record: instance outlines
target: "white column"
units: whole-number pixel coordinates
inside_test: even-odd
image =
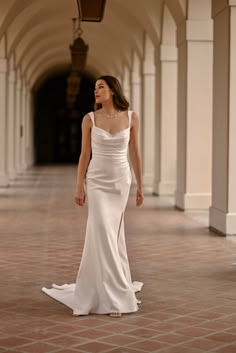
[[[30,96],[29,87],[30,86],[26,85],[25,104],[25,115],[26,119],[25,134],[25,151],[26,155],[25,156],[26,167],[27,169],[30,165],[30,128],[31,130],[30,123],[30,111],[29,98]]]
[[[160,122],[158,126],[156,142],[159,145],[157,149],[159,150],[159,162],[157,157],[156,163],[159,163],[156,168],[154,188],[154,192],[159,195],[173,195],[176,187],[176,147],[177,125],[177,49],[172,45],[161,45],[160,50],[160,77],[156,77],[160,82],[160,90],[158,100],[160,105],[159,110],[160,118],[159,116]]]
[[[26,168],[27,168],[31,167],[34,163],[34,146],[33,148],[34,141],[33,120],[33,114],[31,104],[31,93],[29,84],[27,84],[26,87],[26,107],[25,114],[26,118],[25,135],[26,143],[25,141],[25,145],[26,157],[25,155],[26,161]]]
[[[31,91],[29,89],[28,100],[28,114],[29,122],[28,139],[29,152],[28,154],[29,158],[29,162],[28,166],[32,166],[35,162],[35,158],[34,139],[34,112],[33,99]]]
[[[17,173],[20,173],[22,168],[21,167],[21,102],[22,84],[21,77],[19,69],[17,71],[16,90],[16,113],[15,111],[16,117],[16,125],[15,136],[15,153],[16,169]]]
[[[236,1],[212,1],[212,10],[214,21],[214,62],[213,101],[213,164],[212,187],[212,205],[210,209],[210,228],[220,233],[228,235],[232,234],[236,236],[236,69],[235,65],[236,59]]]
[[[16,109],[15,111],[16,103],[16,76],[15,71],[12,66],[13,65],[10,65],[10,69],[8,77],[8,144],[7,151],[8,149],[7,158],[8,162],[7,164],[7,168],[10,181],[11,180],[14,180],[16,177],[15,154],[16,154],[15,137],[16,134],[15,129],[16,128],[15,123],[15,115]]]
[[[142,150],[142,126],[141,105],[141,67],[140,60],[136,53],[134,51],[133,55],[131,77],[131,109],[136,112],[139,117],[139,144],[141,155],[143,155]]]
[[[4,37],[0,44],[0,187],[5,187],[9,184],[8,180],[7,171],[7,61],[5,58],[5,42]]]
[[[188,20],[180,25],[177,30],[178,54],[178,111],[177,144],[177,184],[175,196],[176,206],[182,209],[207,209],[211,203],[211,177],[212,155],[212,76],[213,54],[213,31],[212,20],[203,18],[205,20]]]
[[[155,100],[156,96],[155,91],[155,76],[156,72],[155,67],[155,57],[154,53],[155,49],[149,37],[146,34],[145,39],[144,51],[143,70],[143,87],[142,91],[143,97],[143,113],[142,111],[143,119],[143,170],[144,174],[143,178],[144,186],[149,189],[153,190],[154,177],[155,143]]]
[[[21,120],[21,169],[24,170],[26,169],[26,127],[26,123],[27,119],[26,114],[26,86],[24,78],[22,81],[22,93],[21,101],[22,106],[21,113],[22,113]]]

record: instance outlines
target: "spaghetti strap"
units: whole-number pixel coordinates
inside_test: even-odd
[[[90,117],[94,126],[95,126],[94,118],[94,114],[95,113],[91,112],[87,114],[90,116]]]
[[[129,124],[129,129],[131,126],[131,120],[133,111],[132,110],[128,110]]]

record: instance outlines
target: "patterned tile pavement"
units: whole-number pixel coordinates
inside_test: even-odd
[[[0,190],[0,352],[37,353],[48,353],[52,352],[69,353],[77,352],[86,353],[110,352],[117,353],[159,352],[168,353],[203,353],[207,352],[236,353],[236,267],[232,266],[236,253],[236,243],[229,238],[220,237],[209,231],[201,216],[188,214],[176,210],[170,197],[162,198],[146,194],[145,205],[137,210],[134,205],[134,193],[132,189],[125,216],[126,234],[132,277],[145,283],[142,292],[137,295],[142,301],[138,313],[124,315],[119,319],[111,318],[105,315],[92,315],[85,317],[74,317],[69,309],[40,292],[40,288],[55,283],[60,284],[74,282],[79,265],[83,245],[86,223],[87,207],[79,208],[72,202],[76,177],[76,168],[72,166],[37,166],[20,175],[12,184],[10,188]]]

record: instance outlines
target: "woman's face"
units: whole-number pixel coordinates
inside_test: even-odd
[[[95,99],[96,103],[98,103],[102,104],[107,101],[112,100],[112,96],[113,94],[111,90],[107,84],[106,81],[102,80],[98,80],[95,85],[95,91],[94,89]]]

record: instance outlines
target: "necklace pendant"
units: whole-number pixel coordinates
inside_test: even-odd
[[[103,110],[104,115],[108,118],[110,119],[114,119],[115,118],[119,115],[120,111],[121,110],[116,111],[113,113],[109,114],[107,113]]]

